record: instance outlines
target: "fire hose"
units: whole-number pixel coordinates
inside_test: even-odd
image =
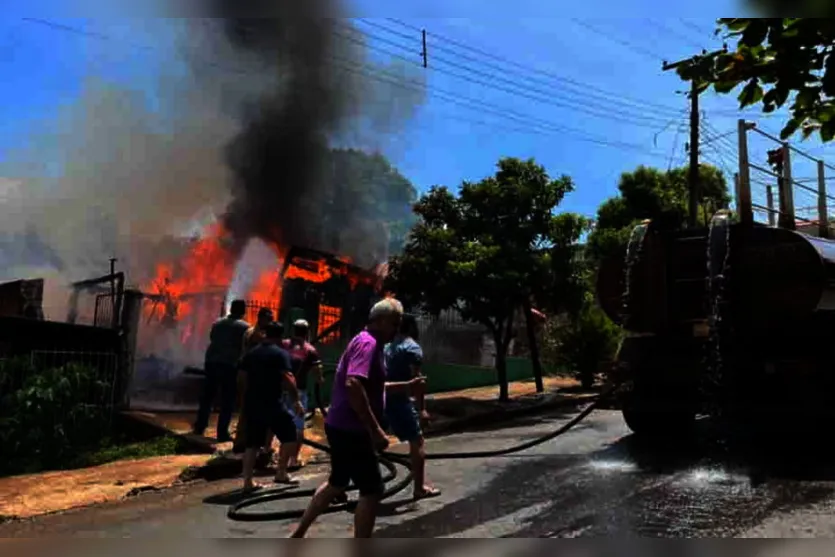
[[[431,453],[426,455],[427,461],[494,458],[521,452],[551,441],[567,433],[583,421],[620,388],[622,382],[616,382],[602,393],[578,415],[552,432],[524,443],[497,450],[444,453]],[[246,510],[256,506],[279,501],[312,497],[316,490],[296,490],[292,488],[282,487],[262,492],[230,506],[227,513],[229,519],[240,522],[257,522],[276,521],[299,518],[305,513],[303,509],[255,512]],[[381,453],[380,464],[388,471],[382,480],[387,485],[398,479],[398,466],[406,469],[408,473],[404,478],[386,489],[382,498],[384,500],[392,498],[408,488],[414,482],[408,456],[387,451]],[[357,503],[349,502],[333,505],[327,509],[326,514],[353,510]],[[305,439],[304,444],[325,453],[331,453],[328,446]],[[316,392],[317,405],[325,416],[326,411],[320,399],[318,385]],[[346,491],[351,492],[357,489],[352,486]]]

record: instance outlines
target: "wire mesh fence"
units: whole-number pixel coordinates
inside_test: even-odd
[[[426,362],[489,367],[492,367],[495,356],[495,348],[486,328],[482,325],[466,321],[455,311],[446,311],[436,316],[421,312],[415,312],[420,334],[420,343],[423,349]]]
[[[36,350],[31,352],[29,362],[33,370],[67,369],[72,366],[77,366],[91,370],[93,374],[93,380],[79,387],[85,391],[78,394],[83,404],[102,407],[110,411],[115,407],[120,368],[118,355],[114,352],[85,352]]]

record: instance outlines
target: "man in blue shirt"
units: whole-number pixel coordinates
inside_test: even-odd
[[[425,442],[420,422],[426,422],[429,417],[425,409],[424,397],[422,393],[413,400],[408,393],[389,392],[386,399],[386,418],[391,431],[400,441],[409,443],[414,481],[414,499],[418,500],[440,495],[440,491],[426,483],[425,470],[426,465]],[[418,342],[419,332],[415,316],[406,314],[403,318],[399,333],[385,349],[385,356],[387,375],[387,381],[396,383],[410,381],[421,376],[421,367],[423,360],[423,352]]]
[[[192,432],[198,435],[203,435],[208,425],[214,399],[218,389],[221,395],[221,405],[217,428],[217,441],[222,442],[232,441],[229,429],[236,400],[238,366],[242,357],[244,337],[250,326],[244,319],[246,312],[246,301],[236,300],[232,302],[229,315],[215,322],[210,332],[210,342],[205,355],[205,380],[197,419]]]
[[[246,415],[247,427],[244,433],[245,451],[243,464],[244,470],[244,492],[255,490],[253,475],[258,451],[264,444],[265,439],[270,431],[277,437],[280,443],[278,463],[275,482],[281,484],[296,484],[288,475],[288,462],[296,451],[298,440],[298,433],[292,416],[287,413],[281,403],[283,392],[287,392],[296,416],[305,416],[292,371],[292,365],[289,353],[280,346],[284,330],[280,323],[272,323],[265,328],[263,341],[244,356],[241,367],[245,375],[245,396],[244,407]]]

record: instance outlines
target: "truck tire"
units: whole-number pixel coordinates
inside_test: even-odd
[[[630,393],[623,398],[622,414],[627,426],[637,437],[666,438],[688,435],[692,432],[696,416],[696,410],[689,410],[686,404],[678,406],[671,404],[667,407],[659,407],[655,404],[650,405],[640,401],[638,397]]]

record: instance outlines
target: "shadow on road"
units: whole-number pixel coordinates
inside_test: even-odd
[[[517,460],[506,466],[476,493],[409,521],[380,529],[377,538],[452,537],[467,532],[466,536],[518,538],[635,535],[646,537],[732,537],[756,525],[775,512],[816,503],[833,495],[835,489],[819,482],[835,480],[835,453],[826,444],[803,442],[800,437],[774,437],[765,443],[718,441],[712,423],[701,422],[694,436],[673,442],[649,443],[631,435],[601,450],[587,455],[548,455]]]

